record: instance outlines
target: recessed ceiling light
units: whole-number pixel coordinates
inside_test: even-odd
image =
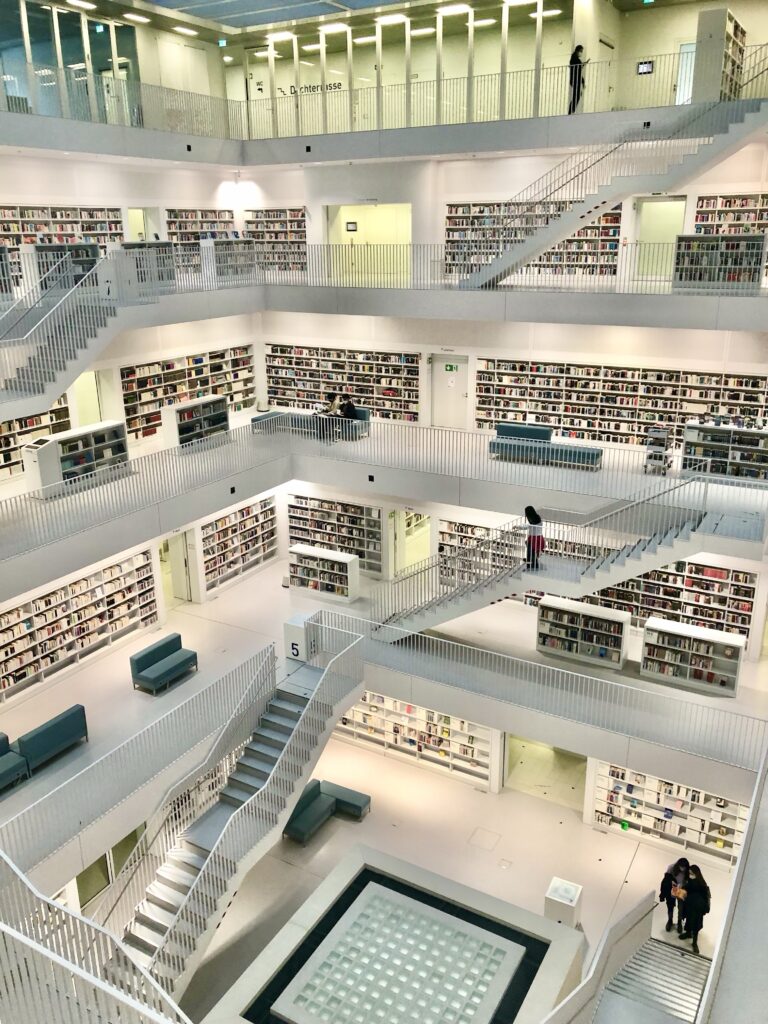
[[[146,24],[150,23],[150,19],[144,15],[138,14],[131,12],[124,12],[123,17],[128,20],[141,24]]]
[[[450,16],[469,13],[472,9],[468,4],[453,4],[437,8],[437,13],[444,16]]]
[[[197,31],[187,27],[183,26],[175,26],[173,30],[177,33],[193,37],[198,35]]]
[[[67,3],[71,6],[79,8],[85,10],[95,10],[97,5],[87,0],[67,0]]]
[[[410,35],[418,37],[421,36],[425,36],[435,34],[437,28],[433,27],[422,27],[420,28],[411,29]]]
[[[329,73],[333,74],[344,77],[342,72],[335,69],[328,69]]]
[[[349,26],[345,24],[336,22],[338,23],[321,24],[319,27],[321,32],[325,34],[334,34],[348,31]]]
[[[83,61],[79,63],[73,63],[67,65],[69,69],[76,70],[80,70],[85,69],[86,65]]]
[[[306,66],[313,67],[315,66],[314,62],[309,61],[305,60],[300,60],[299,63]]]
[[[505,5],[511,7],[516,7],[529,6],[538,2],[538,0],[503,0]]]
[[[496,18],[485,18],[476,20],[472,23],[475,28],[487,27],[496,24]],[[471,24],[467,21],[467,25]]]
[[[548,10],[541,11],[541,17],[551,17],[559,15],[563,13],[561,9],[552,9]],[[528,16],[534,19],[538,17],[538,12],[530,12]]]
[[[370,82],[373,81],[369,78],[362,76],[358,76],[356,80],[366,82]]]
[[[368,44],[376,42],[376,35],[368,35],[354,38],[352,42],[356,45],[361,45]]]
[[[234,61],[234,57],[230,55],[224,55],[222,59],[226,63],[230,63]]]
[[[392,25],[406,22],[408,19],[406,15],[401,13],[397,13],[393,14],[385,15],[376,18],[377,23],[381,25]]]
[[[301,49],[306,52],[316,52],[322,49],[322,43],[310,43],[302,46]]]
[[[295,38],[295,33],[288,31],[281,31],[267,35],[267,41],[272,43],[291,40]]]

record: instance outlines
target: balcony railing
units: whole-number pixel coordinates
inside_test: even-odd
[[[223,139],[257,140],[400,128],[488,122],[567,115],[570,96],[568,64],[542,68],[538,103],[535,107],[534,69],[443,79],[440,84],[428,79],[356,89],[310,92],[264,99],[238,100],[175,90],[142,82],[88,74],[84,71],[30,63],[18,74],[4,74],[0,83],[0,110]],[[674,106],[692,102],[684,90],[687,77],[680,65],[691,56],[671,53],[635,59],[591,62],[584,72],[584,92],[578,111],[588,113]],[[765,97],[767,82],[752,75],[742,91],[742,98]],[[745,61],[753,66],[761,47],[748,47]],[[652,69],[641,75],[639,67]]]

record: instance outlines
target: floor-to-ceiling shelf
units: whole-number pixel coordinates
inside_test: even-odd
[[[717,424],[713,421],[693,420],[686,424],[684,434],[683,459],[683,469],[720,475],[764,480],[768,478],[768,428]]]
[[[287,270],[305,270],[307,262],[306,225],[306,208],[275,208],[251,210],[246,210],[244,236],[254,241],[258,263],[266,269]]]
[[[276,557],[278,553],[277,518],[274,494],[241,506],[188,532],[190,555],[190,572],[200,574],[193,592],[193,598],[213,590]]]
[[[288,523],[290,544],[303,543],[318,547],[342,551],[359,557],[361,571],[379,575],[382,571],[382,509],[378,506],[373,506],[325,498],[318,498],[302,495],[293,495],[288,498]]]
[[[234,228],[234,215],[233,210],[205,208],[168,208],[166,212],[166,226],[168,240],[172,242],[198,242],[204,238],[229,238]]]

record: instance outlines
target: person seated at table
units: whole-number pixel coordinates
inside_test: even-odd
[[[356,420],[357,418],[357,409],[352,400],[351,396],[346,392],[342,397],[340,413],[345,419]]]
[[[341,397],[338,393],[330,392],[325,395],[326,402],[321,411],[326,414],[330,414],[334,415],[339,414],[341,407]]]

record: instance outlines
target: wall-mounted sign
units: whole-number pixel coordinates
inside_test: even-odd
[[[450,364],[446,363],[444,366],[446,372],[458,372],[458,364]]]
[[[346,232],[357,232],[358,229],[357,222],[350,221],[346,223]]]
[[[643,75],[652,74],[654,71],[654,61],[652,60],[642,61],[637,63],[637,75]]]

